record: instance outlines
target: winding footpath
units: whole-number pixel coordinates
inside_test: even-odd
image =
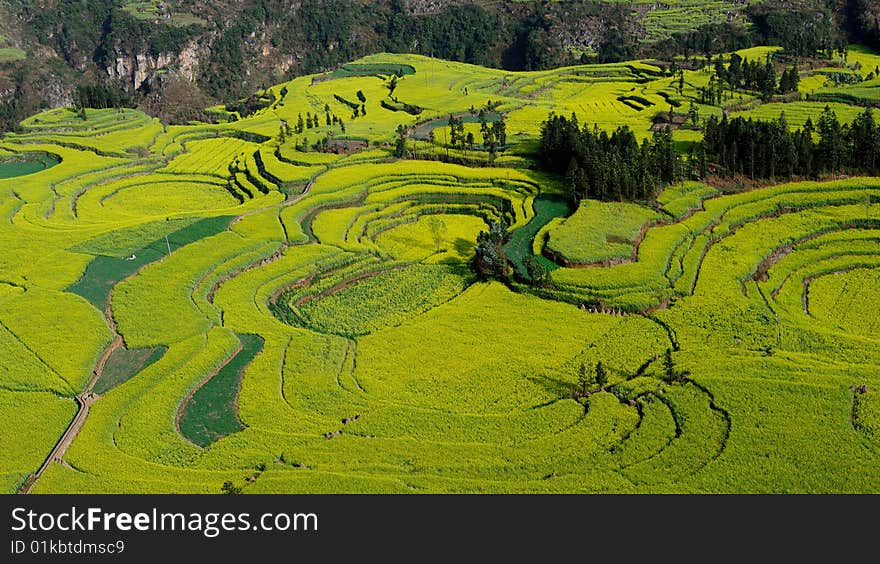
[[[95,385],[100,380],[107,362],[113,353],[124,346],[123,338],[118,332],[112,316],[110,304],[104,312],[105,321],[112,332],[113,338],[100,357],[84,390],[74,397],[78,407],[76,415],[36,473],[29,476],[17,493],[25,494],[30,493],[33,487],[52,462],[62,462],[64,456],[86,421],[91,406],[98,397],[93,391]]]
[[[112,315],[112,288],[103,315],[104,319],[114,338],[100,356],[85,389],[74,397],[78,408],[76,414],[64,432],[37,471],[29,476],[17,491],[21,494],[27,494],[31,492],[35,484],[53,462],[62,463],[64,456],[83,426],[89,414],[91,406],[100,396],[94,393],[94,387],[101,378],[108,360],[113,353],[125,345],[123,337],[118,333],[117,327]],[[292,196],[280,204],[280,209],[295,203],[308,195],[314,183],[313,181],[307,184],[302,193]],[[228,228],[249,215],[269,209],[274,206],[267,206],[241,214],[231,221]],[[277,260],[289,244],[285,241],[281,252],[276,254],[271,260]],[[151,263],[147,263],[124,280],[137,275],[140,271]],[[236,355],[232,355],[224,365],[233,359]]]

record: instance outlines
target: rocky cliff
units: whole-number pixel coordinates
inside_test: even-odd
[[[178,52],[163,52],[155,56],[145,52],[127,52],[123,46],[116,52],[112,64],[106,67],[106,72],[109,78],[124,84],[127,89],[134,90],[139,90],[149,81],[155,80],[159,74],[169,73],[175,76],[194,83],[198,75],[200,62],[208,57],[211,48],[202,40],[192,40],[182,49]]]

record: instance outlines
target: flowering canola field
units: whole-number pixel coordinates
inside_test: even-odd
[[[219,493],[227,480],[246,492],[880,492],[880,326],[876,304],[880,302],[880,178],[782,184],[728,195],[695,182],[671,187],[649,209],[587,202],[579,216],[542,225],[531,248],[571,255],[570,267],[556,264],[547,287],[479,281],[467,269],[477,235],[490,222],[505,218],[514,233],[536,219],[535,199],[561,195],[561,182],[532,168],[528,148],[550,110],[608,129],[627,123],[640,138],[650,135],[651,113],[617,99],[629,95],[666,109],[672,99],[687,104],[704,76],[687,70],[684,91],[647,61],[515,73],[405,55],[374,55],[353,64],[374,70],[303,77],[267,89],[268,106],[248,117],[215,124],[168,126],[134,110],[50,110],[22,122],[22,131],[0,139],[0,154],[49,153],[60,163],[30,175],[0,180],[0,485],[1,491]],[[443,145],[448,114],[464,115],[489,103],[506,118],[509,147],[490,168],[428,160],[456,149]],[[394,158],[395,128],[432,122],[434,143],[413,134],[407,144],[415,159]],[[393,93],[401,104],[387,104],[391,72],[406,65]],[[418,116],[399,109],[404,103],[422,110]],[[694,132],[681,130],[677,140],[692,140]],[[114,376],[101,379],[110,358]],[[82,427],[70,423],[85,408]],[[297,131],[300,115],[313,125]]]

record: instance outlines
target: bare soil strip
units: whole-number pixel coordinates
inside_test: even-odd
[[[64,455],[83,426],[89,413],[90,407],[98,397],[92,391],[102,374],[107,361],[112,353],[123,346],[123,339],[116,331],[116,327],[108,308],[105,317],[114,334],[114,338],[101,355],[93,371],[90,379],[84,391],[74,397],[78,406],[77,413],[61,437],[35,474],[28,478],[18,492],[25,494],[30,493],[33,486],[52,462],[62,462]]]

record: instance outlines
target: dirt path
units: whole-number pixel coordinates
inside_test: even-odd
[[[52,462],[64,463],[63,457],[83,426],[87,418],[92,404],[100,397],[93,392],[94,387],[101,377],[109,357],[117,350],[125,346],[124,338],[119,334],[112,313],[112,288],[111,290],[107,307],[103,313],[104,321],[113,334],[113,339],[100,356],[84,390],[74,397],[78,407],[77,413],[38,470],[29,476],[19,489],[18,493],[25,494],[30,493],[33,487]],[[239,344],[239,349],[231,356],[215,371],[194,388],[181,405],[181,410],[194,392],[234,358],[242,350]],[[303,192],[281,203],[281,208],[294,204],[309,194],[314,183],[312,180],[306,187]],[[274,261],[281,257],[289,244],[285,242],[280,250],[269,257],[249,266],[246,270]],[[273,207],[272,206],[251,210],[238,216],[230,222],[230,227],[243,218]],[[147,263],[119,283],[140,273],[144,268],[153,263]],[[174,425],[179,430],[179,419],[182,412],[178,412]],[[211,290],[211,298],[219,284]]]
[[[75,400],[78,406],[78,410],[74,418],[41,466],[23,485],[19,492],[25,494],[30,493],[34,484],[43,474],[52,462],[61,462],[68,449],[84,424],[91,406],[98,397],[93,392],[94,387],[101,377],[107,361],[114,352],[123,346],[123,339],[116,331],[115,323],[109,313],[109,305],[104,317],[114,334],[114,338],[101,355],[83,392],[75,396]]]

